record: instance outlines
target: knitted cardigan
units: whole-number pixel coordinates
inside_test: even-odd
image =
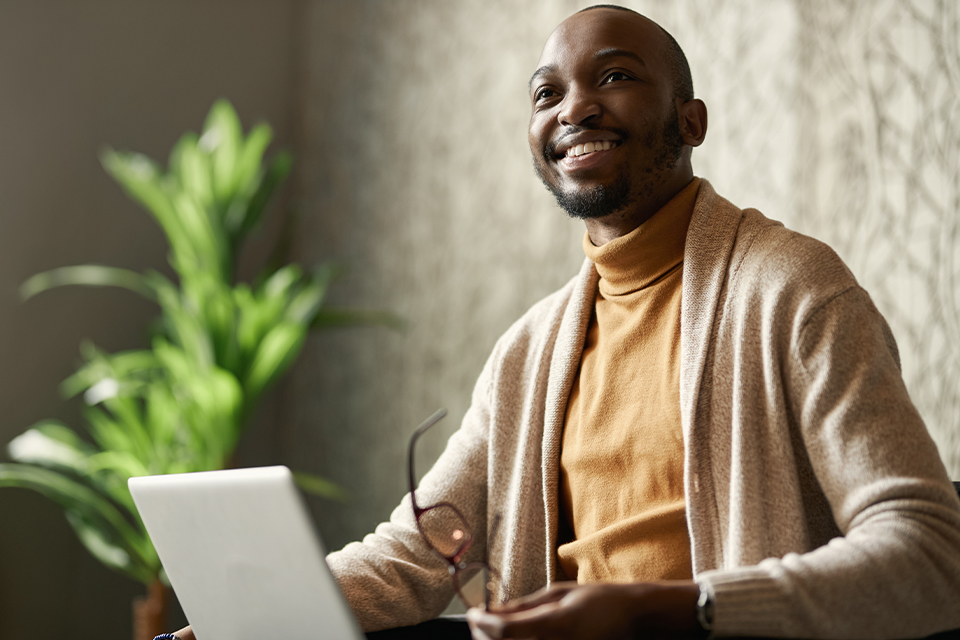
[[[788,230],[754,210],[741,210],[723,199],[703,180],[687,237],[683,270],[680,401],[685,454],[684,482],[694,575],[714,596],[714,634],[824,638],[889,638],[921,636],[960,626],[960,505],[936,449],[906,391],[892,334],[870,299],[835,253],[822,243]],[[574,280],[533,307],[499,339],[475,386],[471,406],[437,463],[421,480],[417,498],[422,505],[447,500],[462,510],[476,536],[468,560],[486,560],[497,570],[496,595],[502,601],[533,592],[557,579],[558,469],[565,408],[589,322],[599,276],[588,260]],[[368,631],[413,624],[439,615],[453,595],[448,567],[419,538],[408,497],[376,531],[326,559],[363,628]],[[502,519],[493,540],[487,540],[487,529],[498,514]]]

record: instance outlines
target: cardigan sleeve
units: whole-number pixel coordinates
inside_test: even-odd
[[[327,562],[347,601],[365,632],[416,624],[440,615],[454,595],[448,564],[424,543],[416,526],[409,493],[391,515],[390,520],[377,526],[375,532],[327,556]],[[489,396],[493,367],[492,355],[476,383],[471,405],[464,418],[460,429],[451,436],[443,453],[429,472],[423,476],[417,487],[417,500],[422,507],[444,501],[453,503],[462,512],[475,536],[466,560],[471,562],[483,559],[486,542],[486,500],[487,446],[490,411]]]
[[[884,320],[862,289],[854,285],[813,310],[803,321],[792,342],[790,363],[786,372],[791,404],[798,414],[802,438],[816,476],[843,535],[812,551],[764,560],[755,566],[704,572],[697,579],[715,596],[715,634],[823,638],[894,638],[919,637],[960,626],[960,505],[936,448],[910,398],[901,377],[894,340]]]

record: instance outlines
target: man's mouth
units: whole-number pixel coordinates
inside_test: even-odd
[[[620,143],[612,141],[605,140],[603,141],[587,142],[582,144],[578,144],[567,149],[565,155],[566,158],[578,157],[600,151],[605,151],[616,147]]]

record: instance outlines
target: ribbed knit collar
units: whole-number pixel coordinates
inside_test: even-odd
[[[599,248],[593,245],[587,232],[584,236],[583,246],[586,257],[594,263],[600,276],[599,285],[600,291],[606,296],[632,293],[651,284],[682,262],[686,237],[701,179],[695,178],[647,221],[626,235],[608,242]]]

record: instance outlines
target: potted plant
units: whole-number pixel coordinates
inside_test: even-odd
[[[186,133],[174,146],[166,172],[142,154],[109,150],[102,155],[103,166],[131,197],[145,207],[165,232],[177,283],[154,270],[144,273],[98,265],[64,267],[35,275],[21,286],[24,299],[61,285],[118,286],[148,297],[159,305],[160,318],[151,329],[151,348],[108,354],[89,344],[82,345],[83,366],[61,385],[65,397],[81,395],[91,443],[63,424],[49,420],[40,422],[9,443],[7,452],[15,462],[0,464],[0,486],[32,489],[59,503],[82,544],[104,565],[146,585],[147,596],[134,602],[135,640],[148,639],[163,631],[168,596],[167,577],[126,487],[131,476],[215,470],[227,466],[243,431],[266,390],[281,378],[297,357],[312,328],[361,323],[396,323],[390,314],[323,307],[324,296],[337,270],[329,264],[306,271],[296,265],[268,266],[252,283],[236,282],[236,257],[246,237],[257,227],[272,197],[291,170],[291,157],[283,151],[265,163],[263,158],[273,134],[268,124],[258,124],[245,136],[233,106],[223,99],[212,106],[201,135]],[[323,478],[297,473],[301,487],[326,497],[340,497],[343,492]]]

